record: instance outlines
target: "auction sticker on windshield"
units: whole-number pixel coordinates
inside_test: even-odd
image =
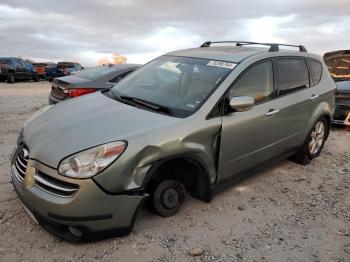
[[[207,66],[223,67],[224,68],[231,69],[235,68],[236,64],[234,63],[227,62],[223,61],[218,61],[212,60],[208,62]]]

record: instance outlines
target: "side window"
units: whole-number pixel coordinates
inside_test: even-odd
[[[229,93],[230,97],[239,96],[249,96],[254,97],[256,103],[262,102],[272,97],[274,93],[273,84],[273,70],[271,61],[267,61],[254,66],[247,71],[236,83],[230,90]]]
[[[315,60],[308,59],[308,64],[311,76],[312,83],[313,85],[317,85],[320,82],[322,74],[322,64],[319,62]]]
[[[22,66],[20,62],[19,61],[19,60],[14,59],[13,61],[12,59],[12,64],[16,67]]]
[[[25,63],[21,60],[18,60],[18,62],[22,67],[26,67]]]
[[[108,81],[110,83],[116,83],[118,82],[130,73],[132,72],[130,71],[128,72],[126,72]]]
[[[307,66],[304,59],[296,58],[284,58],[277,60],[277,78],[279,91],[278,94],[281,95],[287,94],[296,91],[310,86],[309,81],[309,75]]]

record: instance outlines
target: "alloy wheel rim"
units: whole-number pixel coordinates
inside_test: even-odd
[[[309,146],[309,150],[311,154],[317,154],[319,151],[322,145],[324,139],[325,133],[325,127],[323,121],[318,121],[315,125],[311,133],[310,137]]]

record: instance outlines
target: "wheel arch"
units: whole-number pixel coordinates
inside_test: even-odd
[[[209,172],[205,167],[205,165],[202,160],[197,157],[186,154],[178,155],[162,159],[155,162],[151,166],[151,167],[147,173],[142,186],[146,191],[152,189],[156,183],[162,180],[167,179],[175,179],[181,181],[184,185],[186,189],[193,197],[203,201],[207,202],[211,201],[212,197],[212,193]]]
[[[309,132],[312,128],[314,124],[315,124],[317,120],[323,117],[326,119],[327,123],[327,132],[326,136],[328,137],[329,135],[332,122],[333,113],[332,112],[331,106],[326,102],[321,102],[318,106],[314,111],[308,123],[308,130],[306,134],[305,135],[305,139],[306,139]]]

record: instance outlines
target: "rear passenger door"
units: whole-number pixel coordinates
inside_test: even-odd
[[[274,60],[277,89],[277,96],[280,124],[279,138],[281,143],[279,143],[281,151],[286,151],[294,149],[302,145],[305,138],[305,129],[313,111],[314,105],[312,100],[313,92],[310,86],[311,84],[309,76],[309,72],[305,58],[301,57],[281,57]]]

